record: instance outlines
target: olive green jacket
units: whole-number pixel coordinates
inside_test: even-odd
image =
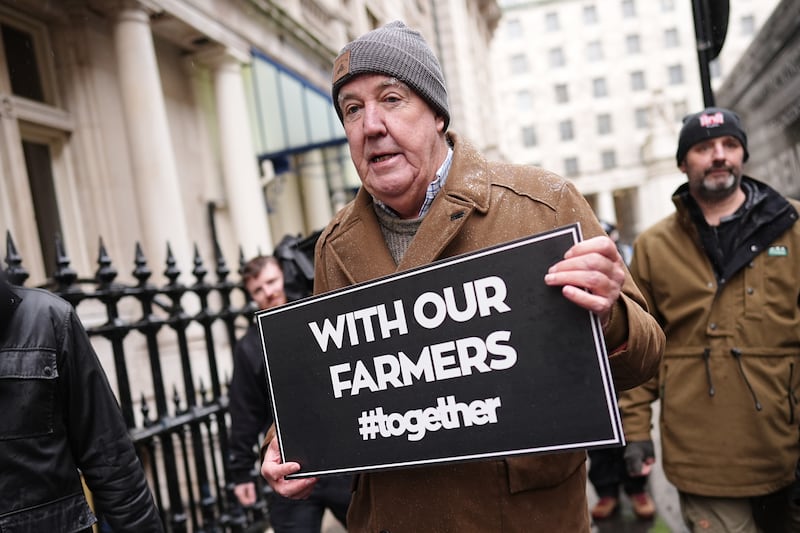
[[[668,479],[681,491],[705,496],[742,497],[768,494],[791,483],[800,453],[797,411],[797,395],[800,382],[800,224],[796,224],[798,201],[786,201],[764,185],[747,177],[743,178],[756,186],[764,208],[756,211],[741,228],[742,241],[732,258],[743,266],[718,281],[680,194],[686,194],[685,184],[673,198],[677,211],[640,235],[634,245],[631,272],[666,334],[667,344],[657,380],[621,394],[619,399],[627,441],[650,440],[651,402],[660,397],[660,425],[663,468]]]
[[[434,201],[401,263],[396,265],[384,241],[370,195],[362,189],[351,203],[338,213],[319,238],[316,251],[315,294],[381,277],[449,257],[580,221],[585,239],[603,233],[589,205],[569,182],[538,168],[489,162],[457,136],[449,133],[455,153],[445,186]],[[544,455],[511,457],[499,460],[403,469],[358,475],[348,518],[348,530],[352,532],[532,532],[589,532],[584,451]],[[644,308],[644,301],[629,277],[605,333],[616,387],[635,387],[654,374],[663,349],[664,335]]]

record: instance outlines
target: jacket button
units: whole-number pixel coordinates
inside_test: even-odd
[[[717,324],[715,323],[711,323],[709,326],[710,329],[712,330],[716,330],[717,328]]]
[[[52,372],[52,369],[49,367],[45,367],[43,370],[44,375],[47,376],[51,376]]]
[[[752,287],[748,287],[747,289],[747,293],[751,295],[754,293],[754,289]]]

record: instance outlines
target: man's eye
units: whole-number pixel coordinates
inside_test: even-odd
[[[347,105],[344,110],[345,114],[350,115],[351,115],[357,112],[360,108],[359,106],[355,105]]]

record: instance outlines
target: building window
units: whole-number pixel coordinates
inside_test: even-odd
[[[608,96],[607,84],[605,78],[596,78],[592,80],[593,91],[593,95],[595,98],[599,98]]]
[[[559,31],[560,27],[558,16],[558,14],[554,12],[550,12],[545,15],[545,24],[547,31]]]
[[[599,61],[603,59],[603,54],[602,45],[600,41],[592,41],[587,44],[586,52],[586,56],[588,61],[593,62]]]
[[[686,100],[681,100],[673,103],[673,120],[682,122],[683,118],[688,114],[688,104]]]
[[[755,26],[755,19],[753,15],[746,15],[741,17],[740,21],[741,33],[744,36],[750,36],[754,35],[756,30]]]
[[[632,91],[641,91],[646,89],[645,75],[643,71],[635,71],[630,74],[630,85]]]
[[[593,25],[598,22],[597,11],[595,5],[588,5],[583,7],[583,20],[586,25]]]
[[[612,126],[611,115],[607,113],[597,115],[597,135],[606,135],[612,133]]]
[[[671,28],[664,31],[664,48],[675,48],[680,45],[678,31],[676,28]]]
[[[579,170],[578,159],[575,157],[568,157],[563,160],[565,176],[570,177],[575,177],[579,175]]]
[[[2,45],[5,51],[5,57],[10,79],[12,94],[42,103],[46,103],[40,72],[40,66],[35,39],[33,34],[18,28],[5,24],[0,24],[0,30],[2,34]]]
[[[529,90],[521,90],[516,93],[517,109],[520,112],[527,112],[532,110],[533,106],[533,101],[531,93]]]
[[[684,78],[682,65],[678,64],[679,65],[673,65],[668,67],[668,79],[670,85],[679,85],[684,82]]]
[[[564,53],[562,48],[558,47],[559,48],[553,48],[548,51],[548,58],[550,67],[555,68],[561,67],[565,65],[565,58]]]
[[[527,126],[522,128],[521,133],[523,146],[527,148],[535,147],[537,144],[537,138],[535,128],[532,126]]]
[[[569,102],[569,95],[568,88],[567,84],[556,84],[555,87],[555,98],[557,103],[565,103]]]
[[[53,274],[56,268],[55,234],[70,250],[70,243],[83,238],[83,222],[78,207],[70,200],[74,195],[75,183],[69,139],[73,125],[69,112],[58,106],[55,73],[52,62],[52,49],[46,27],[37,22],[17,18],[5,10],[0,10],[0,55],[4,60],[0,65],[0,89],[3,93],[4,140],[0,144],[0,160],[4,161],[3,176],[0,182],[0,198],[15,190],[21,196],[13,199],[30,207],[8,215],[11,222],[29,227],[37,234],[41,263],[33,262],[34,252],[30,249],[31,262],[28,266],[33,277],[38,281]],[[81,256],[78,249],[72,259],[77,262]]]
[[[529,69],[528,60],[527,56],[524,54],[516,54],[511,56],[510,61],[511,74],[522,74],[527,73]]]
[[[601,153],[602,168],[605,170],[612,169],[617,166],[616,159],[616,155],[614,150],[606,150]]]
[[[636,9],[634,0],[622,0],[621,6],[622,8],[622,13],[624,18],[632,18],[636,16]]]
[[[573,125],[572,120],[568,119],[559,122],[560,137],[562,141],[568,141],[574,139]]]
[[[634,112],[635,124],[637,129],[645,129],[649,128],[649,116],[648,109],[644,107],[635,108]]]
[[[628,54],[637,54],[641,52],[641,48],[640,37],[638,34],[631,34],[626,36],[626,49]]]
[[[507,21],[506,26],[506,34],[509,39],[517,39],[522,37],[523,33],[522,25],[520,19],[512,19]]]

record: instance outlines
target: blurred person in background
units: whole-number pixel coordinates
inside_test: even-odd
[[[258,496],[254,475],[258,455],[256,451],[260,436],[264,434],[272,422],[266,367],[259,328],[252,321],[245,335],[237,342],[234,352],[233,374],[229,388],[229,411],[231,419],[229,468],[234,487],[234,493],[242,506],[247,507],[256,503]],[[275,533],[320,533],[324,511],[328,508],[344,526],[350,498],[350,478],[346,476],[328,477],[320,483],[308,499],[302,500],[289,499],[273,492],[268,495],[268,507],[271,526]],[[259,310],[271,309],[287,303],[284,277],[280,262],[275,257],[259,255],[247,262],[242,271],[242,280],[246,290]]]

